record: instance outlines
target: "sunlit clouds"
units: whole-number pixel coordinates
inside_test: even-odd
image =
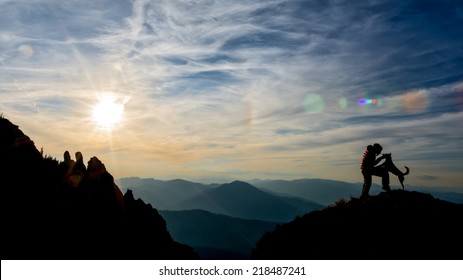
[[[408,184],[456,185],[455,178],[463,179],[455,167],[463,162],[462,129],[463,39],[461,5],[455,2],[441,2],[429,7],[418,1],[313,1],[298,0],[246,1],[82,1],[24,1],[0,2],[0,113],[19,125],[45,152],[61,159],[64,150],[81,151],[87,159],[97,155],[115,177],[136,176],[172,179],[230,178],[235,179],[266,178],[287,179],[309,177],[336,179],[353,182],[360,181],[359,160],[366,145],[377,142],[382,144],[386,152],[392,152],[399,165],[407,164],[414,172],[407,180]]]

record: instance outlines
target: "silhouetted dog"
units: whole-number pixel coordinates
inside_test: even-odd
[[[404,185],[403,183],[405,178],[404,177],[404,176],[409,174],[409,168],[406,166],[404,166],[406,170],[406,172],[403,172],[395,166],[392,160],[391,153],[387,154],[383,154],[385,161],[382,165],[386,167],[388,171],[397,176],[401,185],[402,185],[402,189],[404,190]]]

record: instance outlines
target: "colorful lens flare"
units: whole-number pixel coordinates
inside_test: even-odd
[[[378,104],[378,106],[381,102],[380,100],[376,99],[371,99],[362,98],[358,99],[358,104],[361,105]]]
[[[428,94],[426,90],[418,90],[416,91],[412,91],[405,94],[402,99],[402,103],[404,107],[405,110],[410,113],[420,113],[424,111],[425,111],[428,106],[429,101],[428,96]]]

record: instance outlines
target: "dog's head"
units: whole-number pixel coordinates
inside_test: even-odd
[[[383,154],[381,155],[385,158],[389,158],[390,160],[391,156],[391,153],[385,153],[387,154]]]

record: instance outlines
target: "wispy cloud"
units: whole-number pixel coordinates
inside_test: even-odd
[[[463,50],[461,4],[445,1],[430,6],[422,1],[321,1],[285,0],[263,1],[147,1],[37,1],[0,1],[0,111],[17,123],[49,152],[59,157],[65,149],[79,149],[89,155],[98,154],[117,176],[139,175],[165,178],[215,176],[246,178],[261,177],[289,178],[314,177],[359,181],[358,160],[367,144],[378,141],[401,162],[413,162],[416,184],[432,183],[454,185],[461,176],[453,167],[463,162],[462,141]],[[98,130],[91,118],[91,110],[104,92],[113,94],[124,107],[123,121],[110,132]],[[438,169],[431,174],[439,174],[439,180],[426,180],[427,172]],[[360,98],[374,100],[371,104],[357,104]]]
[[[429,175],[424,175],[420,176],[421,179],[428,180],[432,181],[435,180],[439,179],[440,178],[435,176]]]

